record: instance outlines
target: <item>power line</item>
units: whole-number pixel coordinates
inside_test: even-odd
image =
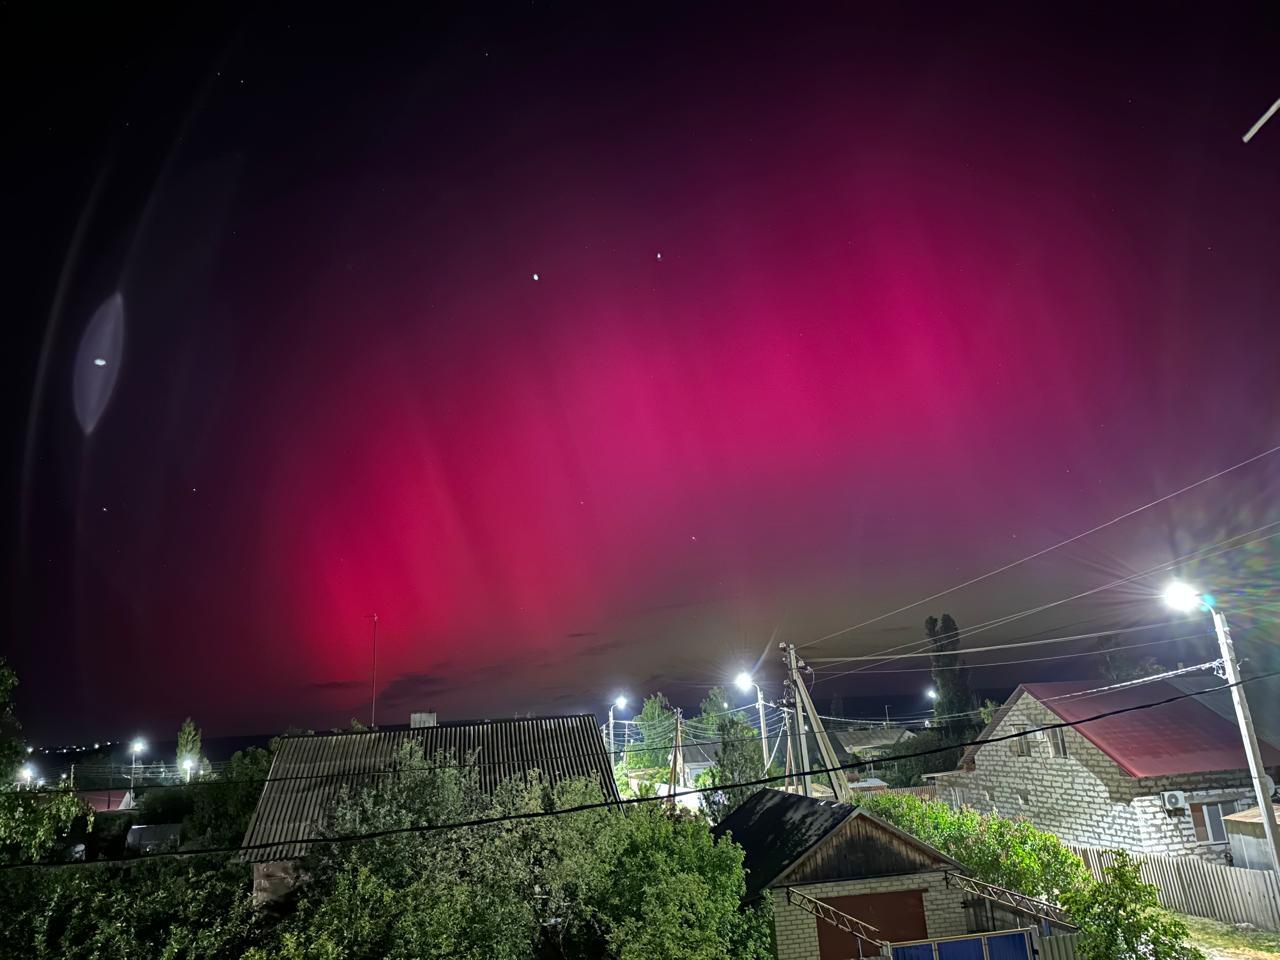
[[[1231,541],[1280,525],[1278,520],[1216,542],[1169,561],[1163,562],[1138,573],[1133,574],[1061,599],[1055,600],[967,628],[962,633],[966,637],[1039,613],[1057,606],[1126,584],[1169,569],[1188,561],[1210,559],[1217,556],[1280,536],[1278,531],[1245,543],[1224,547],[1216,553],[1204,553]],[[885,660],[890,659],[889,654],[907,647],[923,648],[933,642],[928,638],[901,644],[884,651]],[[860,672],[867,668],[854,668],[844,675]],[[946,653],[962,653],[957,650]]]
[[[1071,653],[1031,658],[1023,658],[999,661],[909,668],[893,668],[863,671],[863,675],[870,676],[881,674],[916,672],[932,672],[938,670],[979,669],[980,668],[1042,662],[1086,656],[1095,656],[1156,645],[1203,638],[1205,633],[1147,641],[1133,644],[1119,645],[1101,650],[1095,648]],[[844,671],[835,676],[844,675]]]
[[[1280,451],[1280,444],[1127,512],[1085,531],[937,593],[883,614],[799,645],[799,649],[857,630],[950,594],[1031,561],[1072,543],[1078,541],[1157,505]]]
[[[332,844],[362,842],[403,835],[435,833],[448,830],[490,826],[656,802],[666,802],[678,797],[697,796],[724,790],[766,785],[788,778],[787,773],[714,786],[677,791],[663,796],[629,798],[618,801],[601,801],[553,810],[528,811],[440,824],[418,824],[366,832],[325,837],[303,837],[286,840],[158,853],[139,858],[117,857],[91,861],[64,863],[33,862],[3,865],[0,869],[8,870],[35,867],[61,869],[115,863],[135,864],[163,858],[242,853],[289,844]],[[800,771],[791,776],[817,776],[860,769],[868,766],[928,756],[957,749],[1009,741],[1055,729],[1072,728],[1111,717],[1153,708],[1280,675],[1279,670],[1202,690],[1184,693],[1156,701],[1117,708],[1073,721],[1062,721],[999,736],[981,737],[965,742],[892,756]]]

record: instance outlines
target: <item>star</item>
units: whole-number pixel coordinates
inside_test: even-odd
[[[662,256],[661,252],[657,252],[656,257],[656,259],[660,261],[662,260]]]
[[[540,275],[537,273],[533,273],[531,278],[535,281],[538,281],[540,279]]]
[[[93,362],[95,366],[101,367],[105,366],[107,362],[105,358],[97,357],[99,358],[95,358]]]

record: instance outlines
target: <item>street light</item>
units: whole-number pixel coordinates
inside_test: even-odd
[[[611,764],[611,767],[616,769],[617,763],[617,754],[614,727],[614,713],[615,709],[625,709],[627,702],[625,695],[619,694],[610,706],[608,714],[608,734]]]
[[[1229,685],[1254,788],[1258,802],[1264,834],[1267,839],[1272,861],[1272,868],[1280,877],[1280,838],[1277,834],[1275,815],[1266,774],[1249,707],[1242,684],[1232,638],[1225,614],[1217,608],[1215,598],[1181,581],[1173,581],[1164,590],[1163,597],[1166,604],[1177,611],[1190,612],[1199,609],[1209,612],[1212,618],[1220,649],[1223,673]]]
[[[35,772],[33,767],[29,764],[22,768],[21,773],[27,789],[30,789]]]
[[[759,686],[748,672],[742,670],[735,679],[735,685],[744,693],[749,692],[754,686],[756,693],[756,697],[763,763],[763,772],[767,774],[769,761],[763,695]]]
[[[130,750],[132,758],[132,762],[130,782],[130,793],[132,802],[136,804],[137,801],[135,784],[136,780],[137,758],[138,754],[145,751],[146,747],[145,741],[140,738],[135,738],[130,745]]]
[[[189,757],[188,757],[183,760],[182,765],[186,773],[186,782],[190,784],[191,774],[194,764],[193,760]]]

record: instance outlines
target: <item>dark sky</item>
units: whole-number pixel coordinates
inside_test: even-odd
[[[34,737],[162,736],[191,712],[210,733],[332,724],[367,712],[370,612],[378,612],[381,719],[402,722],[413,707],[459,717],[597,709],[621,689],[691,701],[764,653],[771,636],[804,644],[1012,561],[1280,443],[1280,119],[1243,145],[1240,137],[1280,93],[1280,30],[1242,7],[1065,14],[1026,7],[537,4],[326,16],[311,5],[271,12],[6,14],[6,238],[12,533],[8,654],[24,678],[19,710]],[[964,628],[1086,590],[1262,526],[1187,572],[1226,598],[1254,665],[1274,661],[1277,538],[1279,454],[998,577],[806,649],[813,656],[866,653],[919,638],[924,616],[950,610]],[[1164,622],[1155,575],[976,634],[973,645]],[[1177,623],[1131,636],[1168,662],[1210,659],[1204,624]],[[848,697],[917,696],[924,673],[827,679],[815,691]],[[979,686],[1092,674],[1088,656],[977,671]],[[118,293],[121,324],[90,329],[96,310]],[[1080,644],[1020,651],[1022,657],[1083,651]]]

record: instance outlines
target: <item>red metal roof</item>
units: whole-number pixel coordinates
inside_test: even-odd
[[[1192,697],[1082,724],[1074,728],[1133,777],[1147,777],[1246,769],[1247,761],[1238,727]],[[1147,704],[1184,693],[1165,681],[1157,681],[1104,693],[1053,699],[1099,687],[1095,682],[1056,682],[1023,684],[1021,688],[1066,722],[1076,722],[1104,712]],[[1265,766],[1280,765],[1280,749],[1259,740]],[[1217,686],[1217,681],[1205,681],[1204,687]]]

